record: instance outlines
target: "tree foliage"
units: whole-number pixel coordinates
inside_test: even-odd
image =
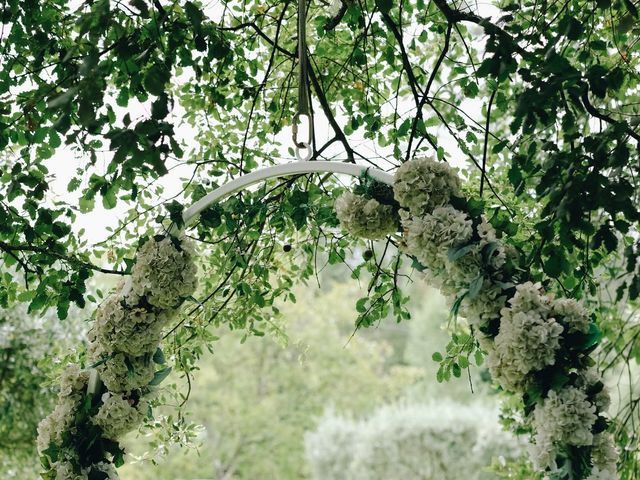
[[[635,321],[620,320],[625,301],[631,313],[640,292],[638,227],[639,95],[640,32],[637,1],[625,0],[499,1],[490,12],[444,0],[422,1],[347,0],[334,13],[322,2],[309,2],[309,87],[316,122],[326,124],[330,135],[313,137],[312,159],[338,159],[391,169],[415,155],[430,155],[465,167],[472,204],[485,211],[494,226],[523,249],[531,275],[566,295],[591,299],[608,342],[605,347],[611,367],[640,358]],[[0,147],[3,151],[0,180],[0,245],[4,269],[0,281],[0,305],[26,302],[31,313],[54,307],[62,320],[73,303],[81,307],[98,300],[87,293],[86,282],[96,272],[119,275],[129,272],[136,239],[157,229],[154,220],[179,221],[182,204],[201,198],[212,187],[283,158],[282,134],[288,130],[296,110],[296,2],[225,1],[213,8],[197,2],[152,0],[74,2],[5,0],[1,9],[0,94]],[[202,213],[193,233],[207,254],[202,289],[193,309],[167,335],[178,370],[188,379],[198,357],[213,340],[209,325],[224,325],[257,336],[269,331],[278,298],[295,300],[291,288],[298,280],[309,281],[326,264],[344,262],[355,243],[338,232],[330,201],[341,188],[334,180],[316,175],[283,180],[237,196]],[[405,273],[391,238],[382,249],[368,247],[370,253],[351,275],[368,279],[368,295],[357,302],[356,327],[373,325],[393,311],[398,320],[406,318],[406,298],[398,286]],[[127,213],[104,241],[91,246],[73,224],[100,208],[125,208]],[[53,186],[60,152],[83,159],[63,200]],[[625,433],[637,418],[637,396],[629,394],[630,415],[620,418],[619,437],[632,445],[636,440]],[[176,169],[188,173],[178,194],[168,200],[161,184]],[[637,478],[631,466],[623,478]],[[164,210],[162,201],[176,200]]]

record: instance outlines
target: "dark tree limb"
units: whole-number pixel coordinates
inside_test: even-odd
[[[488,143],[490,123],[491,111],[494,99],[498,89],[496,88],[491,95],[488,103],[486,121],[485,125],[483,155],[481,173],[480,191],[479,192],[481,198],[483,193],[486,176],[486,167],[488,148]]]
[[[54,252],[47,248],[33,245],[25,245],[23,244],[13,245],[0,241],[0,250],[1,250],[15,258],[17,257],[16,252],[23,252],[47,255],[77,266],[84,267],[91,270],[103,273],[110,274],[125,275],[125,271],[102,268],[73,256],[68,256]]]

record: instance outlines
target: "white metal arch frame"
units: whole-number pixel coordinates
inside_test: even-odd
[[[227,197],[252,185],[274,178],[313,173],[320,173],[343,174],[359,178],[363,173],[380,182],[389,185],[393,185],[393,176],[381,170],[361,165],[349,163],[325,161],[299,161],[260,169],[239,177],[217,188],[193,204],[183,212],[183,220],[185,228],[191,223],[195,221],[200,213],[208,207],[223,200]],[[89,394],[94,394],[98,391],[100,382],[99,375],[96,369],[92,367],[87,389]],[[131,277],[128,277],[123,288],[124,294],[131,289]],[[169,231],[176,233],[174,225]]]
[[[389,185],[393,184],[393,176],[381,170],[351,163],[324,161],[300,161],[269,167],[254,171],[231,181],[219,187],[192,205],[183,212],[183,221],[186,226],[193,222],[201,212],[211,205],[219,202],[225,198],[250,186],[272,178],[311,173],[324,173],[343,174],[358,177],[365,173],[379,182]]]

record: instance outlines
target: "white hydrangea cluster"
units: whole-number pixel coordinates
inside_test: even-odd
[[[112,463],[104,462],[100,462],[97,464],[90,467],[90,472],[100,472],[106,475],[106,478],[103,480],[119,480],[119,476],[117,473],[116,468]]]
[[[70,429],[82,398],[80,394],[73,394],[59,398],[57,403],[53,411],[39,423],[38,428],[37,447],[40,455],[53,444],[61,444],[63,434]]]
[[[405,236],[406,251],[417,258],[420,263],[434,272],[440,272],[445,269],[449,249],[464,245],[470,240],[473,233],[471,220],[463,213],[450,206],[436,207],[433,212],[418,216],[412,216],[403,211],[401,218]]]
[[[597,467],[594,467],[591,472],[591,474],[585,480],[619,480],[619,478],[615,471],[607,470],[602,470]]]
[[[72,463],[68,461],[60,461],[53,464],[55,465],[56,475],[55,480],[88,480],[88,469],[82,469],[78,472],[76,472]]]
[[[611,399],[607,389],[604,386],[603,380],[600,374],[593,368],[579,372],[576,386],[586,391],[594,390],[597,384],[599,384],[601,388],[598,392],[593,395],[592,401],[600,411],[606,411],[611,403]]]
[[[144,297],[149,304],[159,309],[167,310],[175,308],[195,291],[197,270],[194,261],[194,247],[191,241],[184,236],[180,238],[180,250],[176,246],[171,237],[167,236],[160,240],[150,239],[140,247],[136,257],[136,262],[132,269],[131,289],[126,298],[128,305],[135,305]]]
[[[528,282],[516,286],[516,293],[509,301],[510,306],[502,309],[500,313],[500,323],[499,334],[495,337],[493,348],[489,353],[487,363],[493,378],[506,390],[519,392],[526,388],[528,374],[555,363],[555,354],[560,345],[560,338],[564,328],[553,317],[549,317],[550,298],[543,294],[541,285]]]
[[[129,355],[138,356],[156,348],[160,340],[162,330],[173,315],[173,311],[150,311],[141,307],[128,307],[122,295],[114,294],[107,299],[96,312],[93,334],[97,342],[105,349],[109,351],[115,350],[123,352]]]
[[[426,158],[420,158],[405,163],[396,170],[393,189],[395,198],[403,208],[407,209],[413,215],[419,216],[432,211],[437,207],[447,205],[451,197],[461,195],[461,183],[455,171],[445,163],[436,161]]]
[[[391,206],[382,204],[374,199],[369,199],[345,190],[336,200],[334,206],[337,216],[343,229],[355,236],[363,238],[375,240],[383,238],[397,230],[396,219]]]
[[[617,448],[612,434],[604,432],[594,435],[593,439],[592,462],[595,468],[612,472],[616,472],[616,466],[619,456],[619,452]]]
[[[575,387],[570,386],[558,390],[550,390],[547,396],[542,402],[537,404],[534,410],[533,424],[537,432],[537,439],[543,443],[564,444],[579,446],[588,446],[593,444],[594,439],[592,428],[596,420],[596,407],[589,401],[585,392]]]
[[[494,341],[494,350],[490,352],[487,358],[487,363],[493,378],[506,390],[520,392],[527,386],[527,376],[530,372],[539,370],[555,363],[555,353],[560,344],[560,337],[564,328],[552,318],[544,318],[536,311],[522,312],[514,312],[510,309],[503,309],[500,324],[500,330]]]
[[[552,305],[552,310],[555,317],[562,317],[563,321],[568,325],[569,332],[578,332],[585,333],[589,331],[590,320],[586,309],[583,304],[573,299],[567,298],[558,298],[553,300]]]
[[[456,286],[458,291],[466,287],[479,276],[481,275],[484,269],[481,247],[477,244],[468,245],[468,250],[462,255],[457,258],[453,261],[446,262],[446,270],[445,274],[448,282]]]
[[[88,361],[97,371],[106,390],[102,397],[98,412],[90,421],[101,428],[103,438],[116,441],[123,434],[137,427],[147,414],[148,404],[144,397],[145,390],[155,375],[153,356],[158,347],[163,329],[174,316],[180,303],[195,292],[196,282],[193,246],[184,238],[178,239],[164,238],[152,238],[140,248],[129,285],[125,286],[105,300],[96,313],[94,327],[89,331]],[[58,452],[66,452],[50,467],[58,479],[86,479],[101,471],[100,479],[118,480],[116,468],[107,458],[93,465],[84,465],[76,452],[74,444],[68,444],[69,432],[73,438],[73,424],[89,380],[89,372],[80,369],[78,365],[71,365],[61,377],[58,404],[52,413],[39,424],[38,449],[41,455],[54,443]]]
[[[507,297],[502,287],[485,278],[480,292],[474,297],[470,299],[465,297],[461,305],[460,312],[472,325],[481,325],[489,321],[500,318],[500,313],[507,301]]]
[[[109,439],[116,440],[139,425],[147,413],[148,404],[145,400],[141,399],[136,402],[122,395],[114,394],[108,392],[102,395],[102,404],[98,412],[92,419],[93,423],[102,428],[104,437]]]
[[[592,320],[583,304],[575,300],[548,295],[540,283],[526,282],[516,285],[505,266],[518,264],[518,250],[500,240],[495,229],[484,215],[474,219],[453,207],[451,198],[461,196],[460,182],[454,170],[444,164],[425,158],[404,163],[396,173],[394,187],[395,200],[401,205],[400,215],[404,236],[403,248],[426,268],[420,274],[452,301],[460,300],[458,312],[466,317],[481,348],[488,353],[487,364],[493,377],[506,391],[523,394],[535,379],[533,374],[558,362],[557,356],[566,335],[588,334]],[[574,380],[557,392],[552,390],[536,405],[533,424],[535,434],[531,457],[539,471],[554,471],[556,455],[567,445],[593,445],[594,479],[615,470],[615,448],[600,437],[593,438],[592,428],[598,414],[605,411],[610,401],[607,391],[596,384],[602,380],[596,373],[578,370],[578,380]],[[499,332],[495,336],[483,333],[494,329]],[[491,330],[481,329],[489,325]]]
[[[102,381],[109,391],[119,393],[130,392],[144,387],[153,379],[155,372],[155,367],[150,355],[146,355],[139,357],[133,357],[120,353],[103,353],[103,357],[99,356],[95,363],[102,362],[96,368]]]
[[[61,375],[59,382],[60,385],[59,396],[66,397],[81,392],[87,385],[89,378],[89,372],[85,370],[82,370],[78,364],[69,364]]]
[[[86,370],[81,370],[77,364],[69,364],[60,376],[60,387],[57,404],[52,412],[39,423],[38,428],[37,447],[40,454],[45,450],[49,448],[52,443],[59,444],[62,440],[62,434],[70,429],[82,399],[81,393],[86,387],[89,378],[89,374]]]
[[[342,6],[343,2],[342,0],[331,0],[327,8],[327,14],[329,17],[333,17],[337,15],[339,11]]]

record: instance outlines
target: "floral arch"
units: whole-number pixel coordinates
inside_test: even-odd
[[[531,434],[531,459],[536,469],[551,479],[615,479],[617,455],[606,414],[609,398],[590,355],[597,346],[600,336],[594,317],[575,299],[553,296],[523,265],[518,250],[500,236],[478,205],[465,198],[456,172],[446,164],[428,159],[416,159],[403,164],[393,175],[353,164],[329,162],[301,162],[273,167],[246,175],[210,193],[184,212],[183,220],[186,225],[208,206],[241,189],[268,178],[318,172],[339,173],[362,177],[361,185],[353,192],[345,192],[335,201],[335,211],[343,229],[357,237],[374,240],[401,232],[400,247],[430,284],[439,288],[451,301],[453,313],[460,313],[467,319],[474,348],[484,353],[494,382],[508,394],[518,398],[521,409],[521,429]],[[80,479],[93,480],[118,479],[116,468],[124,463],[124,452],[117,440],[150,414],[147,398],[168,373],[159,344],[164,330],[196,288],[195,252],[189,240],[174,226],[165,233],[142,241],[129,279],[99,306],[88,340],[86,369],[77,364],[69,365],[60,380],[59,400],[53,412],[38,425],[38,447],[44,471],[42,477],[49,480]],[[440,375],[458,374],[464,367],[456,356],[433,358],[441,363]]]

